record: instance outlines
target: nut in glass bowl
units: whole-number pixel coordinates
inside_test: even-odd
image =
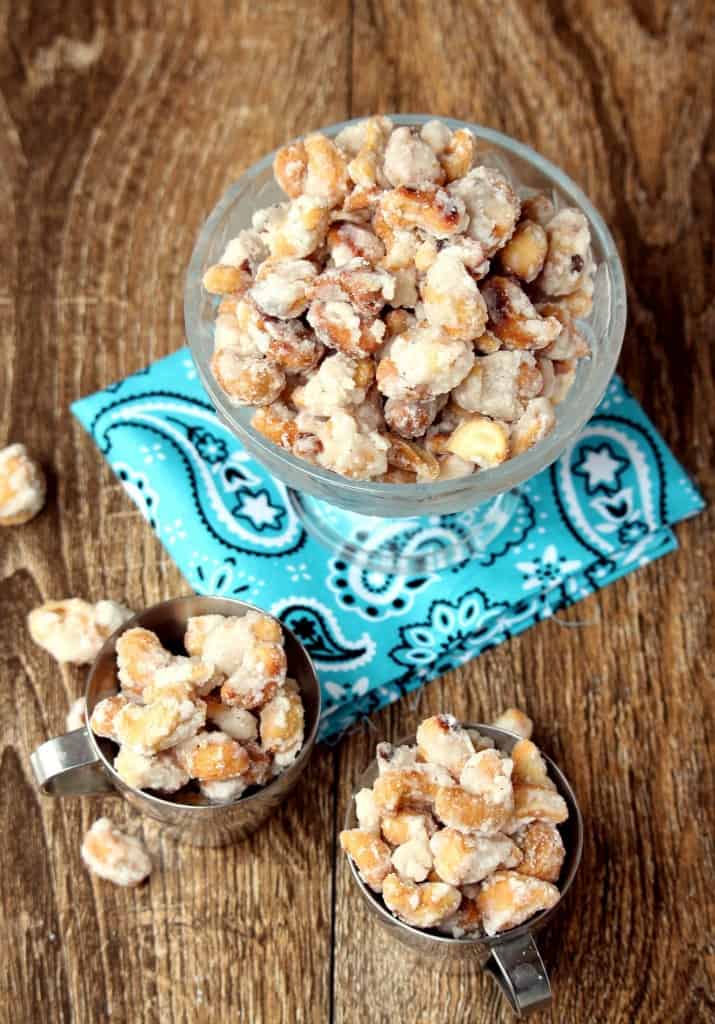
[[[572,389],[557,409],[555,429],[536,445],[506,461],[468,476],[427,482],[430,474],[418,475],[419,483],[390,483],[346,478],[299,458],[276,445],[251,425],[253,410],[231,402],[211,371],[216,303],[201,285],[206,270],[219,263],[227,243],[251,223],[253,213],[285,198],[273,178],[273,153],[249,169],[220,201],[201,230],[186,281],[185,310],[187,334],[202,381],[220,417],[267,469],[291,489],[354,512],[389,517],[458,512],[481,504],[516,487],[553,461],[589,418],[603,394],[616,364],[625,326],[625,293],[621,266],[611,236],[597,212],[576,185],[559,170],[525,146],[488,129],[446,119],[446,127],[457,132],[470,131],[478,142],[475,162],[505,174],[519,189],[522,200],[542,191],[553,198],[556,208],[575,207],[587,220],[591,236],[592,255],[596,265],[593,308],[587,320],[579,323],[592,352],[592,359],[580,361]],[[504,258],[507,271],[530,276],[529,262],[539,240],[516,238]],[[423,128],[432,118],[414,115],[399,115],[392,118],[394,125]],[[332,139],[355,121],[322,129],[324,135]],[[474,437],[457,437],[457,448],[472,444]],[[494,445],[500,440],[490,437],[476,440]],[[262,291],[270,292],[269,283],[262,282]],[[282,183],[292,188],[290,177]]]

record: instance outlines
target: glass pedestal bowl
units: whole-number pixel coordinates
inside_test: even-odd
[[[577,206],[589,220],[596,271],[592,314],[578,323],[591,344],[592,357],[579,361],[576,379],[565,400],[557,407],[557,425],[551,434],[528,451],[492,469],[479,471],[468,477],[422,484],[393,484],[348,479],[304,461],[268,441],[250,425],[253,409],[234,405],[217,384],[210,370],[216,300],[203,289],[201,279],[208,266],[218,262],[227,242],[250,224],[254,211],[285,199],[272,174],[273,152],[249,168],[219,201],[202,227],[187,272],[184,303],[187,336],[200,379],[218,415],[251,454],[287,489],[288,500],[309,533],[347,560],[386,573],[407,573],[433,571],[460,563],[487,548],[508,525],[519,506],[519,487],[554,461],[589,420],[604,393],[615,368],[625,331],[626,299],[623,270],[612,236],[588,198],[568,176],[532,149],[500,133],[481,126],[444,118],[451,129],[468,127],[478,139],[477,162],[500,169],[510,177],[522,198],[542,190],[552,196],[557,207]],[[396,125],[420,125],[432,118],[424,115],[390,115]],[[320,129],[332,138],[351,120]]]

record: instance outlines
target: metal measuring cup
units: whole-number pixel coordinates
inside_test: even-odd
[[[221,846],[243,838],[253,832],[275,811],[298,781],[308,762],[314,745],[320,716],[321,698],[317,675],[308,653],[289,628],[280,622],[283,633],[289,675],[297,681],[305,709],[305,735],[303,747],[295,761],[267,785],[230,803],[212,804],[196,791],[164,797],[132,787],[122,780],[113,768],[116,745],[93,734],[88,724],[79,729],[49,740],[34,750],[30,759],[36,780],[43,793],[57,797],[108,794],[120,795],[139,811],[160,822],[174,839],[198,846]],[[117,692],[116,641],[126,629],[142,627],[155,633],[166,648],[174,653],[184,653],[183,639],[189,617],[211,614],[238,616],[261,609],[243,601],[213,597],[189,596],[170,600],[151,606],[125,623],[107,640],[90,669],[85,692],[85,718],[88,723],[95,706],[100,700]]]
[[[518,1017],[543,1009],[551,1003],[552,995],[548,976],[533,937],[551,919],[571,886],[580,862],[583,844],[583,820],[573,789],[557,765],[542,752],[551,778],[568,806],[569,818],[560,828],[566,853],[558,884],[560,898],[553,908],[539,913],[521,925],[493,936],[469,935],[457,939],[413,927],[397,919],[385,906],[380,896],[369,888],[360,877],[352,858],[348,857],[352,876],[370,912],[385,930],[419,957],[441,962],[472,961],[491,974]],[[503,729],[484,724],[463,723],[465,727],[493,739],[497,747],[508,754],[521,737]],[[378,774],[378,764],[374,761],[358,780],[354,793],[365,787],[371,788]],[[354,799],[350,800],[344,828],[349,829],[357,827]],[[401,740],[400,744],[416,744],[416,736]]]

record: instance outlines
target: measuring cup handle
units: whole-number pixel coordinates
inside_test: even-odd
[[[483,968],[492,975],[518,1016],[525,1016],[533,1012],[547,1008],[551,1002],[551,989],[547,973],[535,943],[531,935],[527,934],[517,938],[500,943],[492,948],[490,956]]]
[[[101,761],[96,754],[86,726],[46,741],[31,754],[30,761],[38,786],[45,795],[56,796],[77,796],[82,795],[116,793]]]

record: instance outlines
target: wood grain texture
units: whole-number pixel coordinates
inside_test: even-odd
[[[70,402],[182,344],[182,279],[197,229],[220,193],[252,161],[285,138],[342,118],[378,111],[426,111],[480,121],[526,141],[568,170],[607,217],[625,259],[630,319],[620,371],[712,504],[715,499],[713,345],[713,63],[713,0],[487,2],[364,0],[250,2],[113,0],[0,0],[0,223],[5,248],[0,263],[0,440],[23,439],[38,452],[51,474],[49,507],[32,525],[0,535],[0,688],[2,784],[0,788],[0,937],[7,967],[0,975],[0,1021],[149,1024],[202,1021],[462,1024],[510,1019],[491,983],[472,971],[435,969],[407,961],[365,914],[335,844],[353,784],[380,739],[407,735],[425,714],[446,709],[471,720],[489,720],[506,704],[518,702],[536,719],[539,738],[572,779],[587,819],[585,856],[574,890],[541,944],[557,997],[552,1021],[705,1023],[715,1016],[714,855],[707,824],[713,813],[713,511],[679,527],[680,550],[434,683],[351,733],[336,750],[318,749],[301,792],[251,841],[235,849],[208,852],[176,847],[114,800],[54,803],[37,797],[29,775],[28,751],[63,726],[67,706],[82,688],[82,671],[58,668],[25,636],[24,615],[41,600],[64,595],[123,598],[137,609],[188,588],[66,409]],[[148,886],[127,893],[89,878],[77,855],[82,830],[104,811],[145,836],[158,866]]]

